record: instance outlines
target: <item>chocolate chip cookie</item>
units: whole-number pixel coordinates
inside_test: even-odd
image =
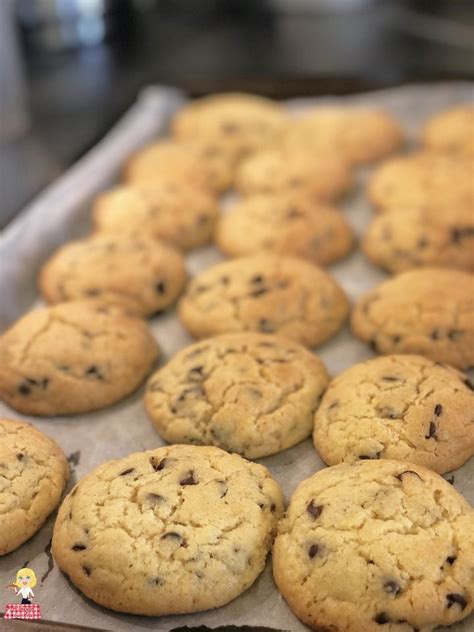
[[[234,205],[230,212],[221,216],[216,229],[216,243],[225,254],[235,257],[266,252],[301,257],[321,265],[327,265],[343,258],[351,251],[354,241],[352,229],[341,213],[334,208],[300,195],[282,195],[269,194],[251,196]]]
[[[465,157],[448,155],[425,151],[390,159],[375,170],[369,182],[368,196],[378,212],[406,210],[422,210],[433,215],[450,216],[454,213],[463,212],[473,213],[474,205],[474,188],[472,183],[473,171],[473,162]]]
[[[305,348],[293,342],[266,334],[243,333],[215,337],[183,349],[149,379],[145,399],[147,413],[161,436],[170,443],[190,443],[217,446],[230,452],[236,452],[248,458],[254,459],[283,451],[311,435],[312,419],[328,381],[328,374],[322,362]]]
[[[329,465],[366,459],[394,459],[420,464],[442,474],[458,468],[474,454],[474,386],[463,373],[419,356],[403,355],[388,355],[354,365],[335,378],[330,384],[314,417],[314,444],[322,459]]]
[[[474,555],[474,511],[467,501],[441,476],[421,466],[388,460],[343,464],[321,470],[300,484],[292,498],[286,516],[280,523],[273,553],[273,572],[278,587],[294,613],[306,624],[314,629],[335,632],[379,632],[386,629],[398,632],[431,631],[439,625],[449,625],[468,616],[473,611],[474,581],[472,566]]]
[[[37,532],[57,505],[69,476],[69,469],[66,457],[59,446],[51,439],[29,424],[0,418],[0,556],[15,550]]]
[[[269,149],[256,153],[245,160],[240,164],[236,177],[236,188],[244,195],[250,195],[262,193],[272,193],[278,195],[289,193],[296,194],[302,193],[315,199],[328,200],[334,200],[340,197],[349,190],[353,182],[350,168],[335,151],[319,154],[303,148],[291,149]]]
[[[354,107],[320,107],[303,115],[289,124],[286,132],[283,136],[282,144],[288,147],[295,147],[306,148],[316,154],[334,151],[346,161],[354,165],[371,162],[394,152],[402,145],[404,140],[402,129],[396,120],[390,115],[382,110]]]
[[[44,298],[50,304],[83,299],[99,299],[102,303],[119,305],[140,316],[148,317],[171,306],[183,289],[187,277],[183,256],[171,246],[148,237],[140,236],[114,235],[99,235],[65,244],[44,264],[39,277],[39,287]]]
[[[125,315],[120,309],[91,302],[72,302],[30,312],[18,321],[0,337],[0,399],[22,413],[36,415],[51,415],[70,414],[95,410],[115,403],[134,391],[145,378],[158,355],[158,346],[145,323],[140,319]]]
[[[448,216],[435,216],[420,209],[411,209],[386,213],[375,218],[369,227],[362,244],[363,249],[368,258],[377,265],[392,273],[398,273],[415,267],[434,266],[459,268],[468,271],[474,271],[474,213],[465,211],[463,216],[459,212]]]
[[[190,283],[179,305],[179,314],[184,325],[194,337],[203,338],[217,334],[247,331],[279,334],[310,347],[316,346],[335,335],[346,319],[348,311],[348,301],[343,291],[332,277],[318,267],[300,259],[269,255],[261,255],[233,260],[218,264],[197,275]]]
[[[386,354],[393,353],[411,353],[420,354],[439,362],[445,362],[461,369],[466,369],[474,365],[474,276],[461,271],[438,268],[425,268],[408,271],[384,282],[364,295],[357,301],[352,314],[352,328],[355,335],[362,340],[371,344],[375,351]]]
[[[52,551],[58,565],[84,594],[101,605],[116,611],[153,616],[201,611],[221,606],[234,599],[251,586],[263,569],[283,507],[281,490],[265,468],[214,447],[183,446],[178,445],[135,454],[103,464],[80,481],[61,505],[53,534]]]
[[[182,250],[190,250],[206,244],[211,240],[218,211],[217,203],[214,197],[203,191],[190,187],[185,184],[173,185],[160,184],[153,186],[121,186],[108,191],[97,198],[93,210],[95,226],[98,232],[151,237],[165,241]]]
[[[439,113],[427,121],[422,134],[423,141],[427,148],[435,151],[439,151],[456,154],[462,154],[474,158],[474,106],[466,104],[457,106]]]

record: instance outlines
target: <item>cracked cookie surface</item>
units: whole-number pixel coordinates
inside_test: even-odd
[[[445,110],[439,113],[427,121],[422,133],[422,138],[425,145],[432,150],[465,155],[474,158],[474,106],[464,105]]]
[[[403,133],[397,121],[383,110],[359,108],[321,107],[304,114],[290,123],[286,132],[283,136],[282,145],[290,147],[304,147],[316,153],[331,151],[336,151],[346,161],[355,165],[374,161],[397,150],[403,144]]]
[[[54,531],[52,549],[56,562],[82,592],[97,603],[117,611],[149,615],[195,612],[224,605],[248,588],[263,570],[283,507],[282,492],[266,468],[215,448],[177,445],[135,454],[103,464],[80,481],[61,505]]]
[[[169,307],[173,304],[184,287],[187,277],[183,255],[171,246],[147,237],[114,235],[99,235],[65,244],[45,263],[40,272],[39,283],[41,292],[46,301],[51,304],[77,300],[96,299],[104,303],[119,305],[138,315],[145,317],[151,316]]]
[[[65,455],[57,443],[29,424],[12,420],[0,419],[0,555],[4,555],[16,549],[36,533],[57,505],[69,476],[69,468]]]
[[[287,340],[265,334],[245,333],[215,337],[183,349],[149,379],[145,399],[147,413],[161,436],[170,443],[193,443],[216,446],[252,459],[274,454],[298,443],[311,434],[313,416],[328,382],[328,374],[322,362],[304,347]]]
[[[342,214],[335,208],[316,202],[305,196],[283,195],[253,195],[232,207],[229,213],[222,215],[217,225],[216,234],[216,244],[225,254],[235,257],[267,252],[304,258],[321,265],[327,265],[343,258],[350,252],[354,243],[354,237],[351,227]]]
[[[293,495],[285,518],[281,521],[273,552],[273,570],[277,586],[296,615],[306,624],[316,629],[337,632],[379,632],[386,629],[392,632],[431,632],[437,625],[449,625],[466,617],[472,612],[474,596],[474,511],[467,501],[441,476],[421,466],[388,460],[344,464],[324,469],[301,483]]]
[[[343,291],[329,274],[306,261],[290,257],[262,255],[220,263],[200,273],[192,280],[179,304],[179,315],[186,328],[196,337],[202,338],[217,334],[250,331],[279,334],[310,347],[318,345],[332,336],[342,327],[348,312],[348,301]]]
[[[187,185],[163,185],[141,186],[137,185],[121,186],[106,192],[98,197],[94,205],[93,213],[96,230],[101,233],[127,234],[141,235],[163,240],[182,250],[189,250],[207,244],[211,239],[218,212],[217,202],[214,197]]]
[[[115,403],[135,390],[146,377],[159,353],[158,346],[147,326],[141,319],[127,316],[117,308],[105,307],[94,302],[71,302],[44,309],[35,310],[24,316],[0,337],[0,398],[13,408],[25,414],[42,415],[70,414],[95,410]]]
[[[388,160],[375,170],[371,176],[367,191],[370,200],[379,212],[413,209],[423,210],[430,214],[457,217],[458,213],[472,213],[474,208],[474,188],[472,183],[473,169],[473,162],[465,157],[449,155],[426,151],[422,151]]]
[[[285,193],[304,194],[320,200],[333,200],[340,197],[349,190],[353,182],[350,168],[335,151],[317,154],[304,148],[294,149],[268,149],[255,153],[242,162],[236,174],[236,188],[244,195],[271,193],[280,195]]]
[[[342,373],[331,382],[314,417],[314,444],[322,459],[329,465],[366,459],[394,459],[416,463],[442,474],[458,468],[474,454],[474,386],[464,374],[446,365],[442,366],[420,356],[390,355],[369,360],[355,365]]]
[[[467,369],[474,365],[474,276],[462,271],[437,268],[424,268],[405,272],[382,283],[359,298],[352,312],[352,330],[357,337],[368,343],[379,353],[411,353],[423,355],[435,361],[444,362],[461,369]]]
[[[458,217],[435,217],[417,209],[386,213],[375,218],[370,225],[364,238],[363,249],[369,259],[389,272],[396,273],[417,267],[431,266],[450,267],[474,271],[474,213],[466,212]]]

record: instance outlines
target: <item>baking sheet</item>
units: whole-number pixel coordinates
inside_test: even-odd
[[[154,137],[164,134],[167,116],[181,104],[183,97],[177,90],[151,86],[143,92],[135,105],[105,139],[26,209],[0,236],[0,331],[33,305],[39,304],[34,283],[38,267],[60,243],[89,232],[88,209],[93,196],[113,183],[124,160],[136,149]],[[234,601],[220,609],[190,615],[150,618],[119,614],[104,609],[83,597],[52,562],[50,544],[54,515],[35,536],[16,551],[0,559],[0,587],[10,583],[18,569],[28,563],[39,576],[35,594],[45,619],[118,631],[165,630],[187,626],[250,625],[297,631],[308,630],[291,612],[273,584],[270,559],[264,572],[250,589]],[[92,414],[45,419],[22,416],[0,403],[0,416],[27,420],[57,440],[69,457],[72,475],[68,488],[97,465],[107,460],[163,445],[147,418],[142,405],[143,388],[120,404]],[[295,113],[320,103],[343,102],[385,107],[401,121],[413,143],[423,120],[428,116],[451,105],[474,100],[474,84],[457,82],[447,84],[415,85],[349,97],[291,100],[287,105]],[[323,466],[309,439],[279,454],[258,461],[268,467],[281,485],[288,500],[297,484]],[[385,275],[366,261],[361,252],[356,250],[349,258],[328,268],[345,289],[352,300],[384,279]],[[347,328],[317,351],[333,376],[351,365],[374,355],[366,346],[352,337]],[[172,311],[151,321],[150,325],[163,350],[162,362],[192,341]],[[359,236],[373,215],[363,195],[363,187],[368,173],[366,169],[359,172],[357,187],[341,206]],[[454,473],[454,486],[474,503],[474,459]],[[187,259],[190,272],[195,273],[222,259],[215,248],[209,247],[192,252]],[[464,622],[451,627],[452,632],[474,631],[474,614]],[[0,607],[11,600],[12,592],[4,590]],[[223,206],[232,205],[232,196],[228,196]]]

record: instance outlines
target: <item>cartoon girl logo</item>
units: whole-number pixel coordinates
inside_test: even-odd
[[[21,604],[27,605],[31,604],[31,599],[35,597],[32,588],[36,586],[37,580],[35,573],[31,568],[21,568],[16,575],[16,581],[8,587],[13,589],[16,595],[22,595]]]

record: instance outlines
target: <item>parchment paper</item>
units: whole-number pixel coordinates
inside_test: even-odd
[[[88,207],[94,195],[117,179],[121,163],[138,147],[164,132],[167,115],[179,106],[183,97],[175,90],[152,87],[145,90],[134,107],[101,143],[24,211],[21,216],[0,235],[0,329],[4,328],[37,302],[35,279],[39,266],[60,243],[89,231]],[[46,619],[118,631],[165,630],[186,626],[253,625],[300,631],[307,629],[291,612],[273,584],[270,558],[263,574],[248,591],[223,608],[191,615],[150,618],[124,615],[105,610],[82,596],[53,563],[49,550],[54,514],[36,535],[16,551],[0,559],[0,582],[3,592],[0,609],[13,595],[2,588],[14,578],[16,571],[27,563],[35,570],[39,580],[35,592]],[[0,403],[0,417],[26,419],[58,441],[70,459],[72,475],[68,488],[97,465],[107,460],[164,444],[148,420],[142,404],[143,388],[122,403],[102,411],[85,415],[45,419],[22,416]],[[428,116],[451,105],[474,100],[474,84],[458,83],[427,85],[416,85],[350,97],[327,99],[301,99],[289,101],[287,106],[295,113],[320,103],[343,101],[385,107],[401,121],[412,142],[416,140],[422,121]],[[299,482],[323,467],[309,439],[282,453],[260,460],[281,484],[287,500]],[[331,267],[330,271],[341,283],[352,300],[382,280],[386,276],[366,261],[361,252],[356,250],[348,259]],[[334,339],[319,349],[318,353],[333,376],[351,365],[374,355],[366,346],[352,337],[347,328]],[[163,361],[191,341],[173,311],[150,322],[163,351]],[[346,215],[360,236],[373,214],[363,195],[363,185],[369,170],[361,170],[358,176],[358,187],[342,205]],[[454,473],[454,486],[474,503],[474,459]],[[215,248],[209,247],[193,252],[188,258],[189,270],[194,273],[222,259]],[[463,623],[451,627],[452,632],[474,631],[474,615]],[[223,206],[233,204],[231,195]]]

